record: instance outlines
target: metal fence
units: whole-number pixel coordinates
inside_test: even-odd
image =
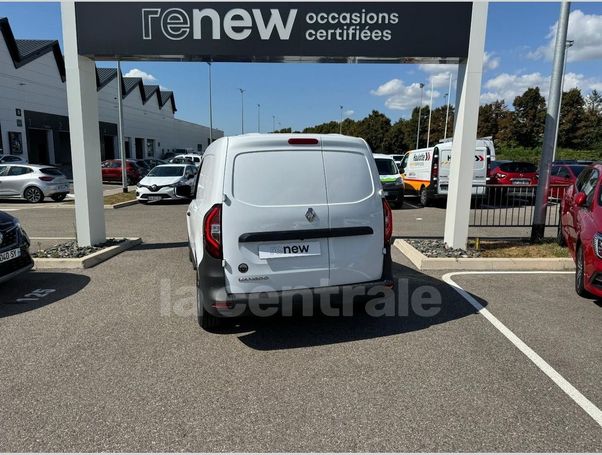
[[[470,227],[530,227],[533,222],[534,208],[537,185],[518,185],[514,186],[504,185],[482,185],[474,189],[473,206],[471,210]],[[560,202],[568,185],[550,185],[548,193],[545,227],[553,227],[558,225]]]

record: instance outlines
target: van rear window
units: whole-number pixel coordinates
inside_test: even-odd
[[[319,204],[326,204],[326,195],[324,169],[320,150],[310,151],[296,150],[290,151],[247,152],[237,155],[234,161],[233,182],[232,195],[241,202],[259,206],[281,206]]]
[[[373,194],[374,190],[373,181],[368,162],[364,154],[355,152],[337,151],[324,151],[324,158],[328,196],[329,203],[350,203],[360,201],[369,197]]]
[[[380,175],[394,175],[400,173],[393,159],[376,158],[375,160]]]

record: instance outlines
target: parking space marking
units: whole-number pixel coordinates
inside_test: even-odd
[[[591,416],[598,425],[602,427],[602,411],[593,403],[582,394],[559,373],[490,312],[480,304],[477,300],[461,287],[453,281],[452,277],[464,275],[490,274],[572,274],[575,272],[543,272],[535,271],[515,272],[511,271],[505,272],[454,272],[443,275],[442,280],[449,285],[467,301],[500,332],[525,355],[545,374],[578,405],[587,413]]]

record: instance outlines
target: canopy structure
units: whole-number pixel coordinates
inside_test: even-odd
[[[97,131],[98,113],[94,60],[127,60],[237,62],[400,63],[455,63],[459,64],[453,149],[445,230],[445,243],[456,248],[464,248],[467,240],[472,178],[472,162],[475,146],[488,5],[484,2],[247,2],[86,2],[63,1],[62,6],[63,33],[76,200],[76,225],[79,242],[84,246],[104,242],[106,235],[101,185],[99,142]]]

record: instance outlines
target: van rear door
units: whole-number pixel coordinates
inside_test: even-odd
[[[222,229],[227,291],[231,293],[248,293],[274,290],[278,291],[294,288],[311,288],[329,285],[329,244],[325,235],[329,227],[329,217],[322,151],[320,144],[306,145],[289,145],[284,137],[281,142],[273,139],[246,137],[230,142],[227,154],[224,183],[224,201],[222,207]]]
[[[331,137],[325,137],[322,143],[326,180],[330,225],[333,235],[328,239],[330,255],[330,285],[339,285],[352,284],[378,280],[382,277],[383,267],[384,226],[382,199],[379,193],[380,183],[378,172],[370,150],[363,141],[353,141]]]

